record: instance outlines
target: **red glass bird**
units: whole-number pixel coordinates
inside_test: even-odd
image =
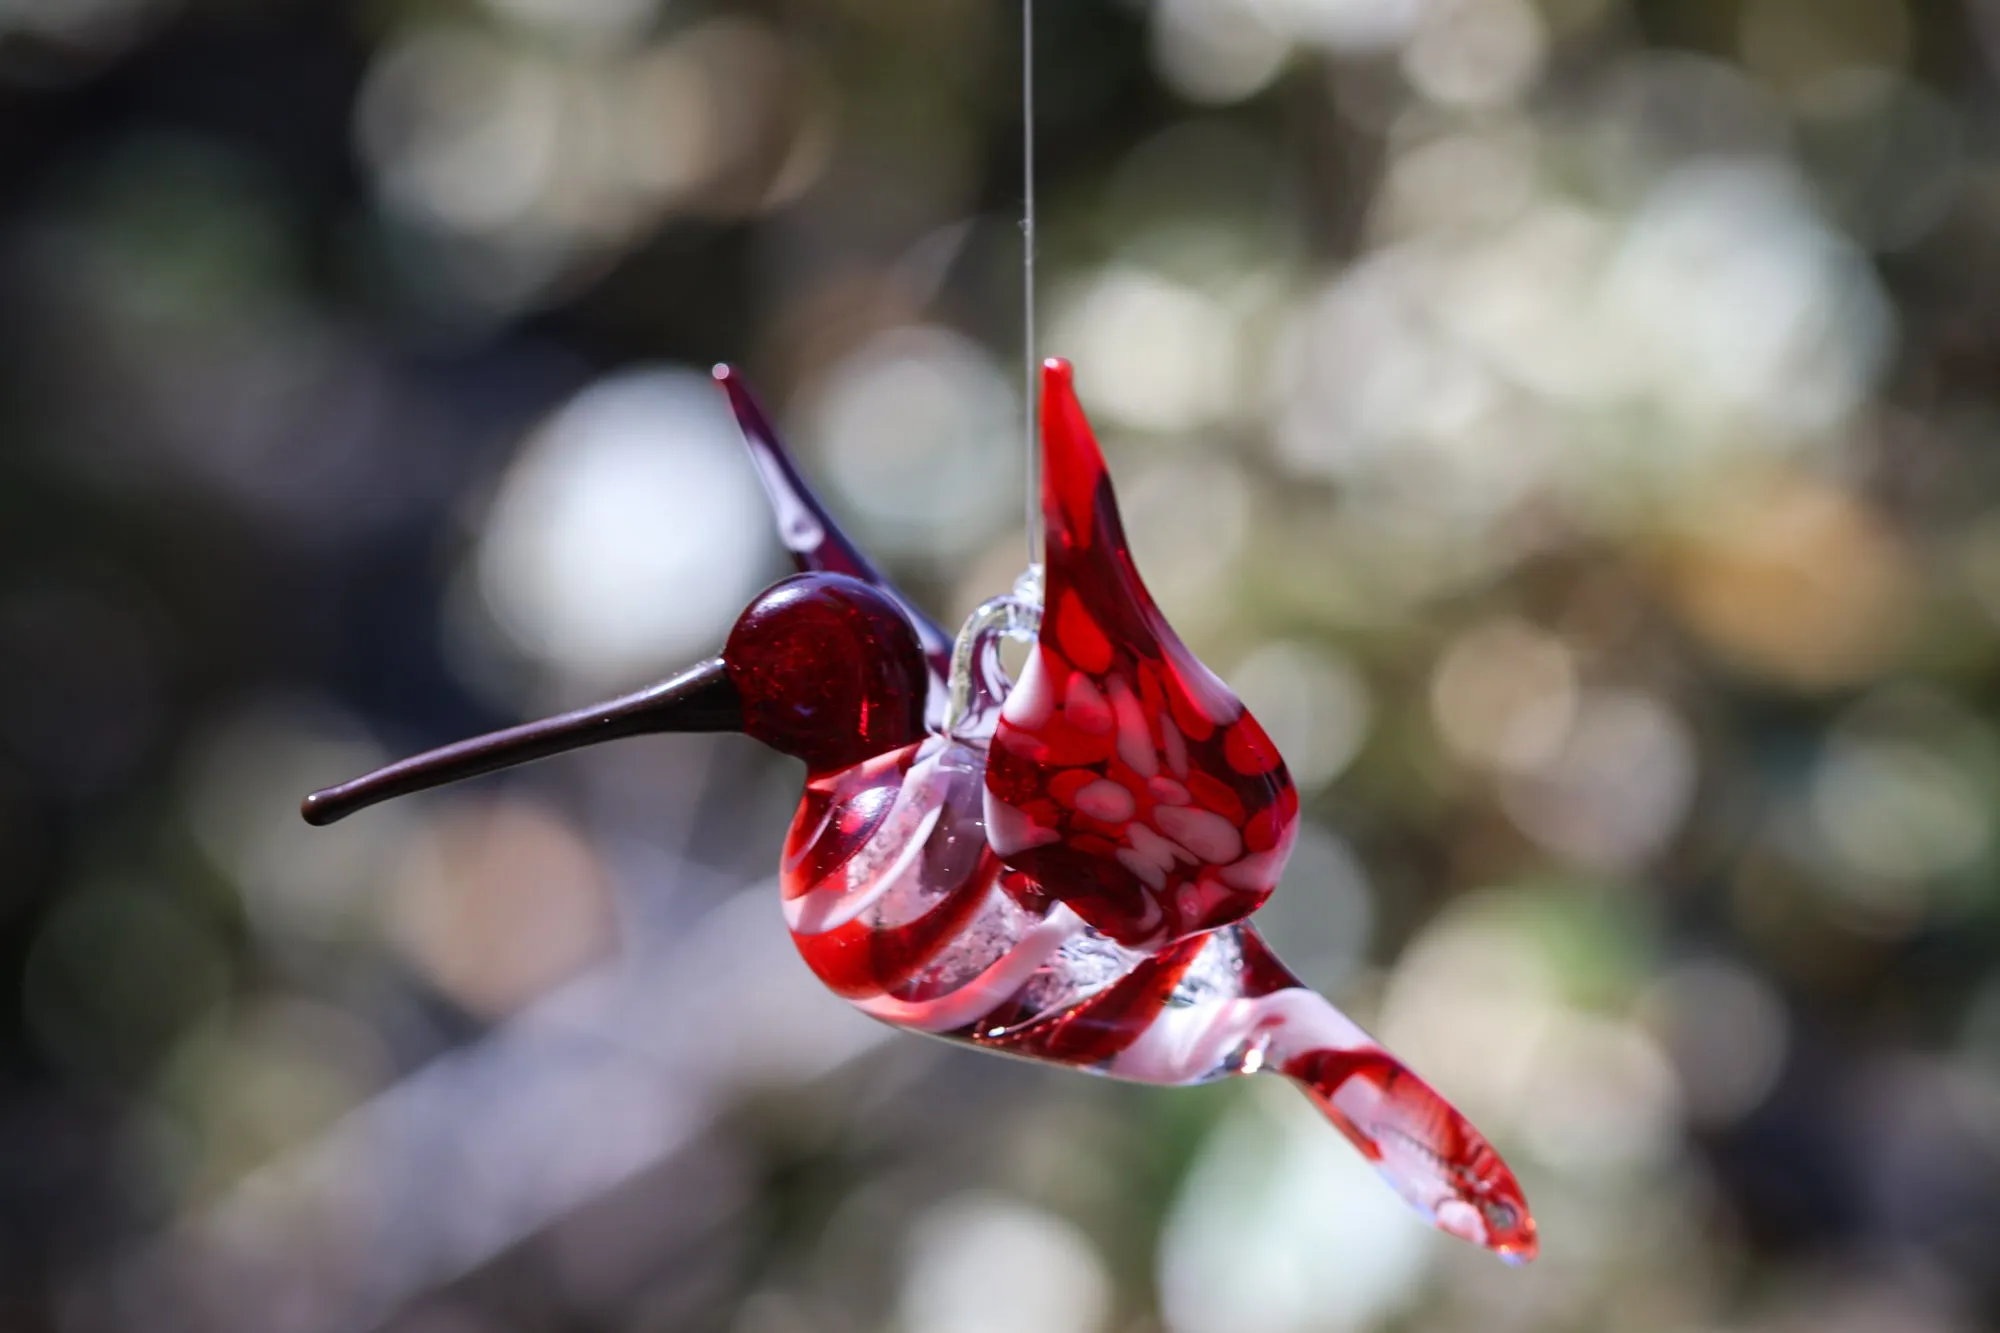
[[[741,731],[806,763],[806,790],[781,854],[784,915],[804,960],[827,987],[878,1020],[964,1044],[1140,1082],[1180,1085],[1269,1070],[1295,1081],[1404,1198],[1442,1228],[1519,1263],[1535,1256],[1536,1228],[1514,1176],[1483,1136],[1415,1074],[1286,970],[1245,919],[1272,893],[1297,831],[1298,797],[1276,747],[1235,696],[1183,646],[1147,593],[1129,555],[1109,477],[1062,361],[1044,366],[1042,441],[1047,560],[1044,602],[1027,667],[1010,690],[996,668],[1000,620],[975,618],[958,645],[959,697],[953,698],[954,641],[888,584],[819,505],[738,377],[719,369],[800,574],[767,589],[736,622],[721,656],[636,695],[433,751],[306,799],[305,818],[325,824],[382,799],[616,737],[658,732]]]

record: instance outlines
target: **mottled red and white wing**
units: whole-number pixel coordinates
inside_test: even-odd
[[[1047,535],[1046,592],[1038,643],[1000,715],[987,775],[987,835],[1002,861],[1031,875],[1098,931],[1133,948],[1154,949],[1242,919],[1263,903],[1274,887],[1296,832],[1298,798],[1276,747],[1238,699],[1182,645],[1133,567],[1109,477],[1063,361],[1045,366],[1042,427],[1044,512]]]

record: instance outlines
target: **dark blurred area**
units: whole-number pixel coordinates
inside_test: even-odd
[[[636,740],[310,830],[297,798],[391,756],[656,679],[714,651],[739,607],[785,566],[709,363],[744,364],[837,512],[947,625],[1022,567],[1019,7],[965,0],[0,0],[0,1261],[0,1330],[50,1332],[1272,1333],[1587,1330],[1626,1333],[1952,1333],[2000,1323],[2000,0],[1044,0],[1038,15],[1042,348],[1075,359],[1150,585],[1189,643],[1241,693],[1293,761],[1309,820],[1268,929],[1285,956],[1458,1102],[1516,1164],[1541,1221],[1545,1257],[1520,1273],[1425,1229],[1290,1090],[1241,1084],[1163,1093],[986,1058],[877,1029],[814,984],[790,952],[772,878],[798,773],[737,737]]]

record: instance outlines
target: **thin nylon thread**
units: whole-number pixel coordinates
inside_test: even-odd
[[[1022,92],[1024,203],[1022,223],[1023,241],[1024,349],[1025,365],[1024,386],[1026,525],[1030,566],[1038,570],[1043,563],[1045,548],[1041,501],[1040,454],[1038,444],[1039,395],[1040,381],[1036,342],[1036,229],[1035,154],[1034,0],[1022,0]]]
[[[1022,0],[1023,236],[1024,373],[1024,426],[1027,536],[1030,562],[1010,593],[987,601],[970,615],[954,642],[944,727],[946,736],[970,740],[969,728],[989,732],[996,719],[993,709],[1013,686],[999,660],[998,639],[1006,638],[1033,643],[1039,630],[1043,601],[1044,540],[1038,440],[1039,373],[1036,357],[1035,288],[1034,33],[1032,0]]]

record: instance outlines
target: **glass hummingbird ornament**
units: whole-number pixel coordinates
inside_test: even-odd
[[[1007,598],[982,609],[955,642],[890,585],[819,505],[738,376],[718,368],[799,573],[762,593],[735,623],[720,656],[632,696],[436,750],[306,798],[305,818],[323,824],[393,796],[605,740],[646,733],[737,730],[804,761],[807,781],[779,861],[784,916],[803,959],[825,986],[878,1021],[973,1047],[1145,1083],[1179,1085],[1268,1071],[1294,1081],[1402,1197],[1441,1228],[1518,1263],[1536,1254],[1536,1228],[1515,1177],[1484,1137],[1427,1084],[1283,966],[1246,918],[1272,893],[1296,833],[1299,800],[1276,747],[1235,696],[1181,644],[1141,582],[1127,548],[1110,480],[1063,361],[1043,366],[1042,467],[1047,556],[1042,606]],[[1010,688],[998,666],[998,639],[1008,632],[1035,639],[1020,680]]]

